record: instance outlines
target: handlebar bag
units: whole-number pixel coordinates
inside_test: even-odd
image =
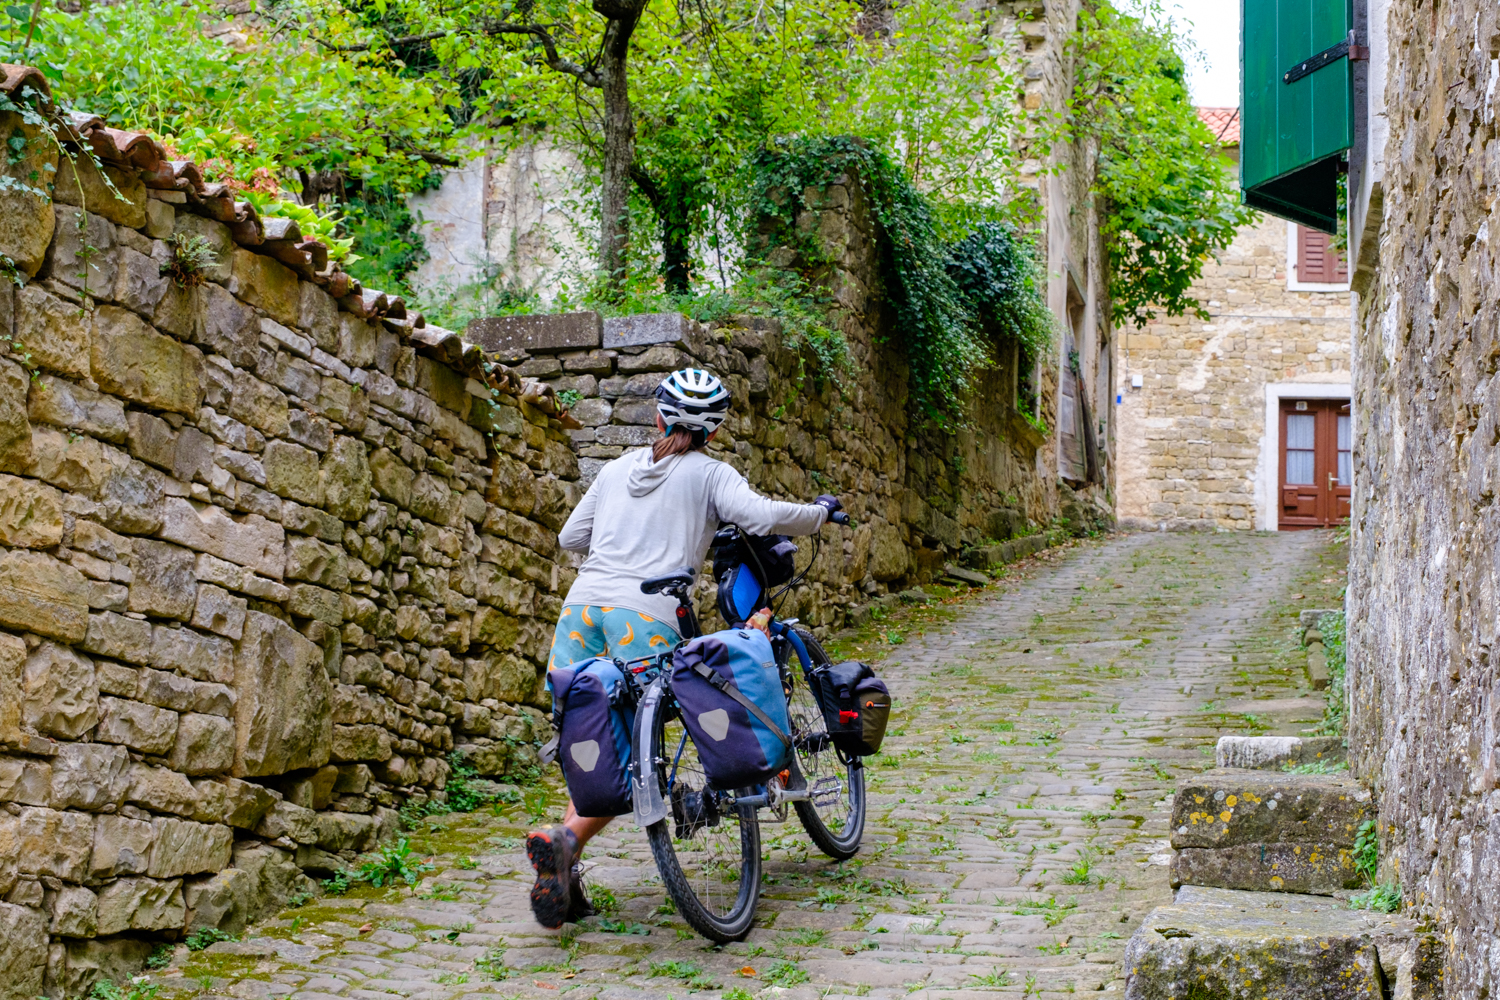
[[[881,746],[891,711],[891,697],[885,683],[877,677],[869,666],[856,660],[814,669],[811,675],[813,691],[823,712],[827,730],[835,747],[849,756],[868,756],[877,752]]]
[[[789,714],[779,672],[768,636],[756,629],[730,629],[704,636],[686,643],[674,653],[671,685],[685,725],[695,745],[710,784],[714,789],[729,790],[762,784],[789,765],[791,747]]]
[[[627,694],[627,683],[620,667],[612,659],[597,657],[553,670],[548,675],[548,685],[553,697],[553,718],[558,730],[558,756],[575,809],[582,817],[612,817],[632,811],[628,767],[634,711]]]

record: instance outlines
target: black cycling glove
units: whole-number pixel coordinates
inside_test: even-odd
[[[832,495],[825,494],[819,496],[813,501],[814,505],[822,506],[830,515],[843,508],[839,499]]]

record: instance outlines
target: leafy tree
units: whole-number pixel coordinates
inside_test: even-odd
[[[1225,249],[1254,214],[1240,205],[1234,182],[1223,166],[1215,137],[1199,118],[1185,86],[1184,40],[1177,36],[1156,0],[1147,3],[1138,16],[1121,12],[1107,0],[1091,0],[1080,13],[1070,48],[1075,60],[1075,88],[1062,116],[1039,129],[1043,147],[1089,139],[1098,144],[1098,159],[1093,191],[1100,200],[1101,231],[1110,252],[1110,291],[1115,319],[1143,326],[1158,309],[1175,316],[1191,311],[1205,319],[1209,316],[1189,292],[1206,259]]]

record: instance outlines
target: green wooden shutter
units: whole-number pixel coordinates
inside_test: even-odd
[[[1283,76],[1300,63],[1348,39],[1352,21],[1351,0],[1242,0],[1242,100],[1241,181],[1242,199],[1248,205],[1331,234],[1337,227],[1337,179],[1341,154],[1353,144],[1353,82],[1349,59],[1342,57],[1288,84]]]

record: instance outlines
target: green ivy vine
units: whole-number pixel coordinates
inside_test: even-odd
[[[869,202],[879,230],[877,267],[895,316],[892,335],[905,357],[910,371],[910,402],[915,413],[938,428],[951,429],[964,423],[964,410],[980,371],[991,364],[990,338],[1013,338],[1031,358],[1051,340],[1052,321],[1042,297],[1036,264],[1025,240],[996,222],[980,224],[954,243],[944,240],[932,202],[910,182],[903,169],[881,150],[850,137],[799,137],[783,140],[757,154],[750,162],[749,217],[773,220],[773,243],[792,244],[811,268],[828,263],[815,235],[798,232],[797,216],[810,208],[809,191],[824,192],[842,177],[856,178]]]

